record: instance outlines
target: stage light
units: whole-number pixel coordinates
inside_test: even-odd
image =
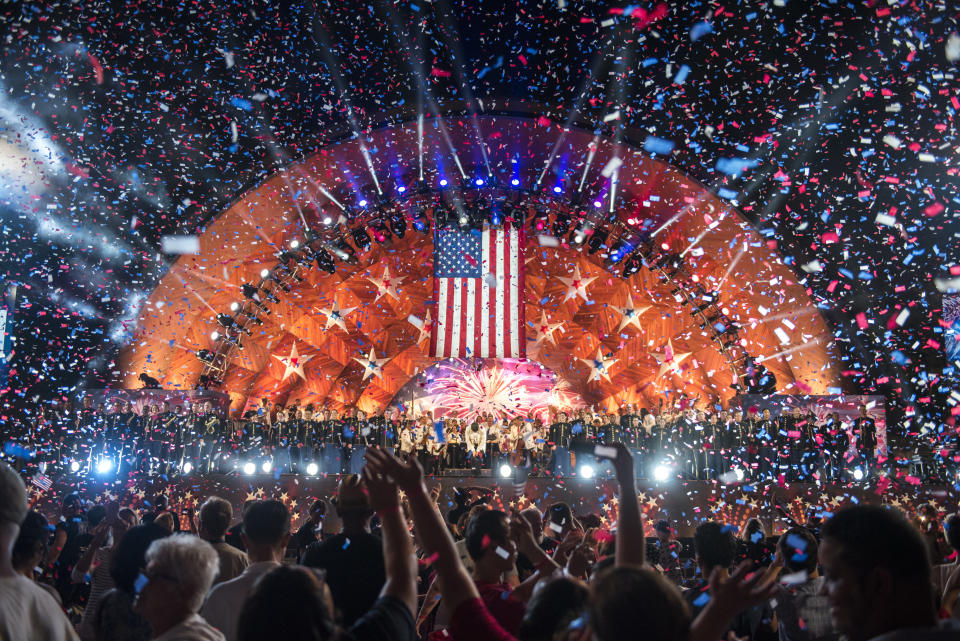
[[[484,185],[484,179],[477,177],[474,182],[477,187],[480,187]]]
[[[509,464],[502,464],[499,468],[499,474],[501,478],[508,478],[512,476],[513,470]]]
[[[516,178],[513,178],[511,181],[511,185],[515,186],[519,186],[520,182],[520,180]]]
[[[369,235],[364,228],[359,227],[351,231],[355,245],[361,248],[365,248],[369,246],[371,242]]]
[[[743,469],[739,468],[734,468],[734,473],[738,481],[742,481],[745,477],[745,473]]]
[[[405,218],[401,215],[391,217],[390,222],[390,231],[398,238],[403,238],[407,228],[407,223]]]
[[[553,188],[553,191],[558,194],[562,192],[562,187],[558,185]]]
[[[448,181],[444,178],[439,181],[439,185],[442,187],[446,187],[448,185]]]
[[[240,304],[235,301],[230,304],[230,309],[235,312],[240,309]]]
[[[467,215],[464,213],[459,216],[458,223],[461,227],[465,227],[469,224],[469,219]]]
[[[585,479],[590,479],[594,477],[595,471],[593,467],[589,465],[582,465],[579,472],[581,477]]]
[[[220,336],[219,332],[215,331],[213,331],[210,335],[210,340],[215,341],[219,340]]]
[[[401,185],[397,189],[398,192],[402,194],[403,193],[407,190],[406,189],[405,187]]]
[[[352,262],[355,258],[355,250],[342,238],[338,238],[333,244],[331,248],[333,252],[341,261],[348,262]]]
[[[270,271],[265,268],[261,270],[260,274],[261,278],[266,278],[270,275]]]
[[[374,227],[372,231],[375,239],[379,244],[383,244],[390,240],[389,234],[390,234],[386,226],[383,222],[378,222]]]
[[[97,472],[100,474],[108,474],[112,470],[113,466],[111,459],[107,458],[102,458],[97,464]]]
[[[596,200],[592,203],[595,208],[599,208],[602,207],[602,203],[600,200]]]
[[[246,475],[252,475],[256,472],[256,467],[254,463],[249,461],[243,464],[243,473]]]
[[[361,199],[358,204],[361,207],[365,207],[368,203],[369,202],[365,199]]]
[[[721,307],[721,312],[724,316],[728,316],[730,315],[730,311],[729,308],[725,307],[723,307],[722,309]]]
[[[261,466],[261,470],[265,473],[269,473],[271,471],[272,467],[272,462],[268,460],[269,461],[264,461]]]
[[[191,462],[188,461],[183,464],[182,469],[182,470],[184,474],[189,474],[193,470],[193,466]]]
[[[670,471],[666,465],[660,464],[654,468],[654,479],[660,482],[665,481],[669,477]]]
[[[300,242],[296,239],[294,239],[290,241],[289,246],[291,250],[295,250],[299,248],[300,244]]]
[[[318,474],[319,469],[316,463],[311,462],[307,465],[306,469],[308,475],[314,476]]]
[[[863,480],[864,476],[864,473],[861,468],[855,468],[853,472],[853,474],[854,480],[859,481]]]
[[[336,271],[336,267],[332,257],[325,249],[320,249],[315,253],[314,258],[318,268],[330,274],[334,274]]]
[[[333,219],[329,214],[325,214],[322,220],[323,224],[328,226],[332,224],[333,223]]]
[[[590,235],[587,243],[588,245],[588,253],[593,254],[600,250],[603,246],[608,236],[608,232],[602,229],[594,230],[594,233]]]
[[[632,255],[625,261],[623,271],[623,277],[628,277],[640,271],[642,264],[642,259],[636,254]]]
[[[69,467],[71,472],[75,473],[79,471],[80,469],[80,463],[76,460],[71,460]]]
[[[198,359],[205,363],[212,363],[215,359],[215,354],[209,350],[202,349],[195,352]]]
[[[617,240],[610,249],[609,260],[613,263],[619,262],[623,257],[626,254],[632,249],[627,243],[622,240]]]
[[[570,219],[569,215],[560,212],[557,216],[553,226],[554,234],[558,238],[566,234],[570,226]]]

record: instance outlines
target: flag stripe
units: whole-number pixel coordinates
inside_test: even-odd
[[[462,310],[460,305],[461,301],[460,296],[462,285],[462,279],[458,278],[452,280],[452,290],[449,299],[449,303],[452,307],[451,314],[450,332],[448,341],[450,357],[460,357],[459,348],[460,326],[462,318]]]
[[[503,237],[498,229],[495,233],[496,242],[494,243],[496,254],[494,261],[497,267],[497,305],[495,323],[496,321],[496,350],[493,355],[498,358],[503,358],[503,312],[506,308],[505,306],[503,281],[504,277],[503,268]]]
[[[448,310],[446,293],[449,282],[449,279],[437,279],[439,284],[437,300],[438,310],[437,319],[433,333],[433,337],[432,341],[436,346],[434,354],[443,354],[445,350],[444,338],[446,333]]]
[[[490,355],[490,339],[491,335],[490,290],[485,281],[480,284],[482,306],[480,315],[478,319],[478,324],[481,329],[481,343],[480,356],[485,358]],[[490,244],[490,233],[485,233],[482,237],[482,272],[484,275],[492,272],[489,258]]]
[[[519,355],[518,331],[514,328],[518,327],[520,297],[518,287],[518,274],[519,270],[518,261],[518,233],[510,233],[510,247],[508,255],[510,267],[510,299],[515,302],[508,307],[510,318],[509,328],[513,329],[510,333],[510,354]]]

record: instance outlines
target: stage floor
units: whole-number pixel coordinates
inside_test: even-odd
[[[660,482],[640,480],[636,483],[649,534],[656,519],[668,519],[681,536],[689,536],[700,521],[713,518],[738,526],[751,517],[759,517],[775,533],[789,527],[775,507],[781,506],[795,519],[802,522],[809,507],[825,513],[856,503],[888,504],[902,509],[912,516],[920,506],[929,502],[943,514],[957,509],[958,493],[951,487],[920,485],[883,479],[848,485],[794,483],[781,485],[744,483],[726,485],[713,481],[684,481],[677,479]],[[155,495],[166,493],[177,511],[194,507],[213,494],[230,500],[238,514],[245,500],[261,498],[279,498],[290,508],[297,526],[304,521],[310,504],[318,497],[328,501],[326,531],[336,531],[340,523],[328,500],[336,491],[340,475],[311,476],[282,474],[226,475],[213,474],[168,478],[164,476],[140,476],[124,481],[69,476],[54,478],[51,490],[30,486],[31,502],[49,517],[56,518],[58,501],[68,492],[79,492],[85,500],[101,501],[106,497],[118,499],[122,505],[145,511],[151,511]],[[568,502],[576,515],[595,513],[614,523],[618,498],[616,482],[606,479],[536,477],[520,481],[487,475],[428,477],[428,486],[441,485],[439,505],[443,512],[453,508],[454,488],[486,488],[495,492],[490,504],[499,509],[534,507],[543,509],[555,502]]]

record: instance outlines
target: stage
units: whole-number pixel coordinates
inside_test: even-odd
[[[825,514],[855,503],[885,504],[902,509],[911,517],[923,504],[931,504],[943,515],[958,508],[958,493],[951,487],[915,484],[908,476],[895,481],[884,477],[850,485],[801,483],[725,484],[714,481],[637,481],[637,488],[649,536],[655,521],[666,518],[682,537],[689,536],[700,521],[715,518],[739,528],[748,518],[759,517],[774,535],[789,526],[776,509],[780,505],[792,518],[802,523],[809,509]],[[170,478],[163,476],[136,476],[126,481],[100,478],[62,477],[53,479],[49,491],[35,485],[28,488],[36,509],[57,520],[57,501],[74,490],[87,500],[115,499],[142,512],[151,511],[155,495],[167,494],[174,509],[180,512],[196,507],[212,494],[230,500],[238,514],[245,500],[264,498],[279,498],[290,508],[296,528],[306,520],[308,507],[318,497],[329,503],[324,531],[335,532],[340,524],[328,500],[335,494],[340,475],[251,474],[214,474]],[[454,507],[454,489],[481,488],[494,490],[490,504],[497,509],[523,508],[533,506],[542,510],[556,502],[570,503],[575,515],[600,514],[608,525],[615,525],[618,490],[614,480],[537,477],[515,482],[514,477],[470,476],[428,477],[428,487],[441,486],[439,506],[443,513]]]

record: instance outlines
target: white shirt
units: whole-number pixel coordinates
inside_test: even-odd
[[[485,437],[486,433],[482,428],[474,432],[472,429],[468,428],[466,432],[465,439],[467,446],[467,451],[471,454],[483,453],[485,451],[486,441]]]
[[[408,428],[402,428],[400,432],[400,451],[404,453],[411,453],[414,449],[414,433]]]
[[[222,632],[226,641],[234,641],[237,637],[237,627],[240,611],[245,600],[251,592],[257,580],[266,573],[280,565],[274,561],[251,563],[237,578],[215,585],[208,595],[206,602],[201,610],[201,614],[209,623]]]
[[[72,626],[53,597],[34,582],[21,575],[10,577],[0,577],[0,641],[74,641],[78,638]]]
[[[161,635],[153,639],[153,641],[224,641],[224,635],[211,625],[200,616],[196,614],[192,614],[179,624],[169,629]]]

